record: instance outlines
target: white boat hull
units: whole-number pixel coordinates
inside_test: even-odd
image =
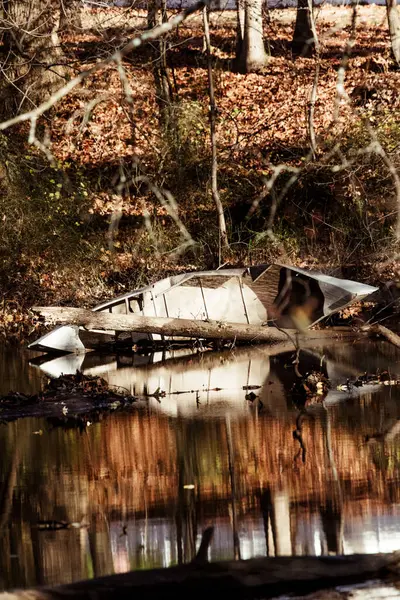
[[[92,311],[122,314],[138,314],[149,317],[179,318],[197,320],[210,320],[222,322],[277,326],[283,328],[306,328],[357,300],[361,300],[378,289],[371,286],[278,264],[242,268],[184,274],[163,279],[153,284],[96,306]],[[49,352],[84,352],[89,349],[99,349],[107,345],[131,347],[142,342],[170,341],[175,338],[164,338],[157,334],[124,333],[113,331],[89,331],[71,326],[64,326],[56,329],[31,344],[28,348]]]

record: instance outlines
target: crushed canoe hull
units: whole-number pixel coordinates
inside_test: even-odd
[[[304,329],[357,300],[361,300],[378,289],[371,286],[278,264],[265,264],[252,267],[189,273],[168,277],[150,285],[98,305],[92,311],[122,314],[138,314],[148,317],[159,317],[214,321]],[[31,344],[30,349],[48,352],[73,352],[78,353],[115,344],[128,347],[141,342],[156,342],[165,339],[161,335],[107,331],[89,331],[73,326],[63,326],[55,329]]]

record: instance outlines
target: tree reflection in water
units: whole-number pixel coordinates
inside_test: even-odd
[[[187,562],[195,555],[203,529],[212,524],[216,528],[209,556],[212,560],[260,555],[315,554],[390,551],[400,548],[399,436],[378,436],[400,418],[399,390],[387,388],[338,403],[308,407],[301,426],[302,439],[307,451],[305,461],[295,460],[300,445],[293,435],[299,413],[289,393],[293,380],[292,354],[277,358],[266,355],[258,348],[232,354],[143,367],[119,369],[129,385],[139,387],[147,382],[148,390],[161,383],[168,396],[125,414],[114,414],[80,432],[74,429],[53,428],[45,419],[23,419],[0,426],[0,588],[62,583],[104,574]],[[308,354],[302,367],[310,368],[310,361],[328,357],[330,376],[340,379],[350,372],[372,370],[398,360],[397,354],[389,357],[381,352],[382,345],[370,346],[370,352],[362,354],[358,346],[339,346],[319,349],[312,360]],[[76,525],[55,531],[38,529],[38,521],[62,521]],[[112,381],[118,374],[110,369],[105,375]],[[245,399],[251,388],[256,398]]]

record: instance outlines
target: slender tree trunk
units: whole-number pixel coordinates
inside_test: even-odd
[[[236,7],[237,20],[236,39],[236,61],[239,63],[242,55],[244,42],[245,26],[245,3],[244,5],[245,0],[237,0]]]
[[[292,42],[292,50],[294,54],[306,57],[312,56],[318,43],[315,30],[313,27],[313,3],[309,0],[298,0],[295,27]]]
[[[397,0],[386,0],[387,13],[391,44],[392,53],[395,61],[398,67],[400,67],[400,16],[399,12],[397,8]]]
[[[308,119],[310,142],[313,160],[316,159],[318,150],[314,119],[315,109],[317,98],[320,67],[320,48],[316,30],[316,26],[314,17],[312,0],[308,0],[310,19],[311,26],[314,44],[316,63],[314,78],[308,110]]]
[[[156,96],[159,107],[160,115],[160,122],[165,131],[173,129],[171,110],[173,96],[172,87],[168,73],[167,60],[167,43],[164,37],[162,37],[155,42],[155,58],[153,64],[153,72],[156,90]],[[148,4],[148,28],[151,29],[156,26],[168,21],[166,0],[150,0]]]
[[[78,30],[82,28],[81,11],[82,4],[81,0],[60,0],[61,5],[60,24],[60,32],[63,33],[70,31]]]
[[[263,68],[267,64],[268,58],[264,45],[263,33],[262,0],[242,0],[244,3],[244,26],[243,41],[240,45],[240,54],[237,58],[237,65],[240,72],[245,73],[257,71]],[[237,35],[237,40],[240,40],[242,25],[242,15],[240,5],[238,8],[238,26],[241,29]]]
[[[147,23],[148,29],[151,29],[156,26],[159,7],[159,0],[148,0],[147,9]]]
[[[0,118],[6,118],[24,110],[29,110],[52,94],[55,89],[63,84],[65,71],[58,33],[61,13],[59,0],[2,0],[2,25],[5,31],[3,39],[5,61],[1,64],[0,93]]]
[[[210,122],[211,154],[212,152],[211,179],[212,196],[216,206],[218,218],[220,241],[219,262],[221,265],[221,248],[229,248],[224,212],[218,189],[217,173],[218,169],[217,152],[216,121],[216,108],[214,90],[211,55],[211,48],[209,26],[209,10],[206,6],[203,10],[203,17],[205,37],[207,52],[210,110],[209,114]]]

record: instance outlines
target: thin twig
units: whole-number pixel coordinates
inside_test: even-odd
[[[50,96],[50,98],[31,111],[16,116],[0,124],[0,131],[8,128],[16,124],[30,120],[36,119],[50,109],[60,100],[67,95],[77,86],[90,76],[109,65],[113,63],[117,64],[128,54],[146,42],[157,39],[161,36],[171,31],[190,16],[209,4],[210,0],[200,0],[173,17],[167,22],[159,25],[150,30],[146,30],[140,35],[129,41],[125,46],[91,68],[83,71],[56,92]]]

